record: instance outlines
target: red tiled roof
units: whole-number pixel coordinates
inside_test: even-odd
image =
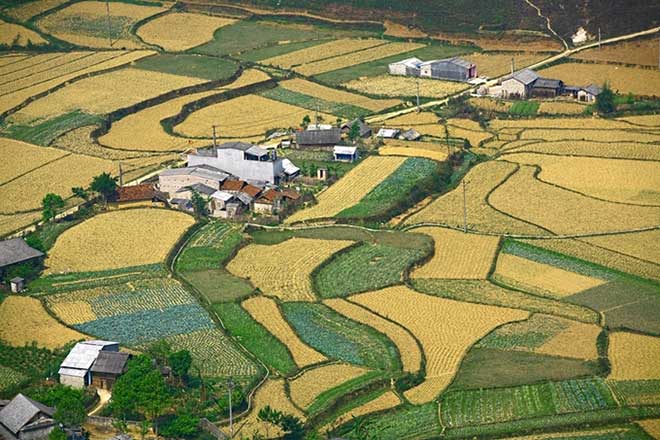
[[[272,203],[276,200],[282,196],[282,195],[283,194],[278,191],[271,189],[270,189],[265,192],[262,195],[259,200],[260,202],[265,203]]]
[[[259,193],[261,192],[261,188],[249,184],[244,186],[240,191],[249,195],[254,198],[256,198]]]
[[[146,183],[144,184],[135,185],[131,186],[121,187],[117,189],[117,193],[116,202],[126,202],[137,201],[150,200],[154,198],[155,194],[155,190],[153,184]]]
[[[222,190],[227,191],[240,191],[246,184],[247,183],[241,180],[228,180],[224,182],[222,186]]]
[[[287,188],[287,189],[282,190],[282,192],[283,196],[290,199],[295,200],[299,199],[301,196],[298,192],[292,189]]]

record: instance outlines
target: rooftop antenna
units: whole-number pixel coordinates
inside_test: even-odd
[[[110,13],[109,0],[106,0],[106,12],[107,22],[108,30],[107,28],[108,34],[109,46],[112,47],[112,39],[111,24]]]

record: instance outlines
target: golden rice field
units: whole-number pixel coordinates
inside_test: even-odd
[[[258,436],[264,439],[273,439],[280,438],[283,434],[281,429],[269,423],[259,420],[258,413],[267,406],[274,410],[292,415],[304,421],[305,417],[303,413],[290,402],[285,390],[285,380],[281,378],[275,379],[270,378],[258,388],[252,400],[252,409],[247,417],[237,422],[235,426],[240,427],[240,435],[244,437],[254,437]]]
[[[483,97],[478,98],[470,98],[469,101],[470,105],[483,110],[496,112],[507,113],[513,104],[511,101],[506,101],[494,99]]]
[[[619,159],[636,159],[660,161],[660,151],[655,145],[651,144],[628,142],[613,143],[605,142],[579,141],[567,141],[539,142],[527,140],[509,143],[504,149],[508,153],[509,152],[549,153],[564,156],[590,156]],[[505,158],[511,157],[509,156],[502,156]]]
[[[625,234],[591,237],[582,239],[590,244],[612,250],[613,251],[658,264],[660,264],[660,230],[654,230]]]
[[[447,122],[447,129],[450,137],[467,139],[470,143],[470,145],[475,147],[486,141],[494,136],[493,134],[486,131],[476,122],[468,119],[449,119]]]
[[[20,214],[14,214],[8,215],[0,214],[0,236],[3,236],[19,230],[40,220],[41,218],[41,212],[31,212]]]
[[[300,210],[286,219],[287,223],[303,221],[319,218],[327,218],[332,217],[343,210],[356,204],[382,181],[402,165],[406,158],[402,157],[392,157],[370,156],[348,172],[344,177],[317,196],[318,204],[306,209]]]
[[[660,338],[656,337],[624,332],[612,332],[609,339],[608,354],[612,369],[608,378],[616,380],[635,380],[660,379],[660,368],[658,368],[658,359],[660,359]]]
[[[251,244],[241,249],[236,256],[226,266],[231,273],[237,276],[245,278],[267,295],[273,295],[285,301],[314,301],[315,297],[312,285],[311,274],[314,269],[333,254],[352,244],[354,242],[339,240],[323,240],[300,238],[292,238],[281,243],[274,245],[261,245]]]
[[[643,39],[645,40],[624,41],[613,44],[603,45],[602,47],[585,50],[570,56],[576,59],[601,62],[610,62],[641,65],[657,67],[658,63],[658,44],[657,39]]]
[[[298,78],[283,81],[278,85],[286,89],[333,102],[353,105],[377,112],[400,104],[401,101],[394,99],[375,99],[355,94],[334,88],[327,87],[313,82]]]
[[[25,21],[41,13],[58,6],[67,2],[69,0],[40,0],[38,1],[33,1],[18,5],[4,11],[9,16],[20,21]]]
[[[580,130],[570,129],[563,130],[557,129],[527,129],[522,132],[521,139],[539,139],[549,141],[571,140],[582,141],[611,142],[660,142],[660,133],[655,133],[627,130],[604,130],[592,129],[585,120],[585,125],[589,128]]]
[[[583,104],[575,102],[553,101],[544,101],[540,103],[538,113],[542,115],[547,114],[574,115],[585,113],[584,112],[587,106]]]
[[[421,343],[426,359],[426,378],[421,384],[405,392],[406,397],[412,404],[419,404],[431,401],[448,386],[459,367],[462,359],[472,345],[495,328],[505,323],[525,319],[529,316],[528,312],[519,310],[460,302],[418,293],[404,286],[396,286],[378,291],[355,295],[351,299],[383,316],[393,320],[411,331]]]
[[[592,360],[598,358],[597,343],[597,338],[602,330],[598,325],[565,320],[561,320],[567,322],[567,328],[563,330],[535,349],[535,352],[554,356],[569,357],[577,359]]]
[[[357,79],[341,84],[346,88],[360,92],[376,95],[398,97],[412,97],[416,96],[417,84],[419,82],[420,97],[439,98],[454,94],[466,89],[467,85],[463,83],[457,82],[428,79],[419,79],[411,77],[396,76],[385,74],[377,76]]]
[[[133,209],[114,211],[101,214],[67,230],[59,236],[46,261],[47,273],[94,271],[108,270],[124,267],[159,263],[164,261],[171,248],[186,230],[194,224],[194,218],[181,212],[161,209]],[[90,253],[90,249],[100,249],[104,252]]]
[[[74,66],[66,65],[59,68],[38,73],[17,81],[11,81],[7,87],[0,86],[0,112],[4,112],[17,106],[31,97],[49,90],[79,76],[112,68],[126,64],[156,53],[152,51],[133,51],[131,52],[105,52],[86,57]],[[30,66],[38,64],[41,56],[50,59],[54,55],[39,55],[35,57],[29,57],[11,66],[18,69],[23,64]]]
[[[469,234],[446,228],[425,227],[416,229],[415,232],[427,234],[433,238],[435,245],[435,252],[432,259],[412,273],[413,278],[475,279],[485,279],[488,275],[497,253],[500,238],[496,236]]]
[[[506,160],[525,165],[540,166],[542,170],[538,176],[541,180],[591,196],[610,201],[647,205],[660,205],[660,162],[584,157],[576,157],[520,153],[518,154],[508,154],[502,157]]]
[[[399,396],[392,391],[387,391],[378,397],[343,414],[332,423],[333,426],[339,426],[344,423],[351,421],[355,418],[379,411],[383,411],[397,406],[401,404],[401,400]]]
[[[386,41],[377,39],[341,39],[329,41],[325,43],[263,60],[261,63],[281,67],[287,69],[346,54],[352,52],[358,51],[386,44]]]
[[[183,51],[202,44],[212,40],[215,31],[221,27],[233,24],[235,20],[226,18],[192,13],[181,12],[167,14],[150,21],[138,28],[137,35],[147,43],[157,45],[168,51]]]
[[[299,127],[305,115],[313,116],[314,112],[309,110],[256,95],[246,95],[237,98],[215,104],[201,109],[191,114],[179,125],[175,127],[175,131],[185,136],[200,137],[209,137],[212,124],[216,124],[220,137],[263,137],[267,130],[277,128]],[[319,114],[325,121],[334,121],[336,117],[326,114]]]
[[[262,325],[288,348],[297,366],[301,368],[328,360],[325,356],[318,352],[301,341],[289,324],[284,318],[276,302],[268,297],[258,296],[247,299],[241,303],[242,307],[258,322]]]
[[[56,149],[37,146],[20,141],[6,138],[0,138],[0,155],[3,159],[0,163],[0,186],[8,181],[43,165],[63,157],[66,153]]]
[[[438,116],[431,112],[421,111],[423,112],[410,112],[387,120],[388,126],[401,127],[409,128],[410,127],[417,129],[418,126],[432,125],[436,125],[440,126]]]
[[[446,148],[438,143],[424,142],[418,141],[412,142],[397,140],[387,140],[385,145],[378,149],[378,153],[382,156],[393,156],[416,157],[420,157],[438,161],[443,161],[447,159],[447,152]]]
[[[108,35],[105,18],[106,14],[106,2],[98,1],[84,1],[74,3],[39,20],[37,26],[42,30],[60,39],[77,45],[89,47],[107,48],[111,47],[132,49],[144,47],[142,43],[130,34],[130,29],[133,24],[152,15],[165,11],[165,8],[154,6],[147,6],[127,3],[115,2],[108,3],[110,19],[113,26],[110,36]],[[111,44],[108,37],[112,37],[112,44]]]
[[[495,274],[498,280],[514,287],[558,299],[564,298],[595,287],[605,284],[606,281],[571,272],[549,265],[540,263],[513,255],[500,253],[497,262]]]
[[[127,68],[101,75],[94,76],[74,83],[32,103],[20,111],[18,115],[32,119],[45,118],[50,118],[76,110],[94,114],[105,114],[117,109],[126,107],[173,90],[202,83],[201,79],[131,68]]]
[[[558,234],[601,233],[643,228],[657,225],[660,214],[660,207],[615,204],[591,198],[539,181],[534,176],[537,168],[522,165],[509,179],[492,193],[489,200],[494,207],[513,216],[543,227]]]
[[[89,185],[93,177],[103,172],[113,172],[117,169],[111,161],[88,156],[71,154],[51,162],[0,186],[0,213],[11,213],[39,209],[44,195],[48,193],[55,193],[65,197],[70,197],[72,187]],[[70,171],[75,169],[75,173]]]
[[[526,52],[496,54],[488,53],[476,53],[464,56],[463,58],[477,65],[477,74],[481,76],[487,76],[492,78],[511,73],[511,59],[515,59],[515,70],[519,70],[547,58],[547,54]]]
[[[646,420],[642,420],[635,422],[638,424],[653,438],[660,438],[660,419],[648,419]]]
[[[312,404],[315,398],[325,391],[335,387],[343,383],[360,376],[368,371],[361,367],[345,364],[331,364],[314,368],[305,372],[289,383],[291,400],[299,407],[306,409]]]
[[[404,371],[414,373],[418,372],[421,367],[422,355],[418,344],[408,331],[402,327],[375,314],[365,308],[345,300],[337,298],[325,300],[324,304],[350,319],[367,325],[386,335],[396,346],[399,352]]]
[[[511,174],[515,172],[516,168],[514,164],[498,161],[491,161],[474,166],[465,177],[468,220],[468,228],[475,231],[488,232],[538,234],[546,234],[541,229],[505,215],[491,208],[485,201],[488,194]],[[405,224],[414,224],[428,222],[440,223],[455,227],[462,228],[464,223],[463,210],[463,187],[457,188],[437,198],[428,206],[405,220]]]
[[[40,301],[34,298],[21,296],[9,296],[0,305],[0,339],[13,346],[21,347],[35,342],[40,347],[51,349],[58,348],[72,341],[86,339],[86,336],[59,323],[46,312]]]
[[[575,129],[582,130],[586,128],[591,129],[609,130],[622,129],[631,129],[631,125],[623,121],[593,117],[585,118],[565,117],[567,118],[546,118],[524,119],[499,119],[491,120],[489,124],[492,129],[499,131],[504,128],[544,128],[549,129],[553,128],[560,129]]]
[[[603,64],[569,63],[564,63],[538,71],[539,75],[543,77],[560,79],[569,84],[581,85],[596,84],[601,85],[607,81],[613,90],[623,94],[631,93],[635,95],[650,96],[658,96],[660,88],[660,76],[657,69],[646,69]]]
[[[660,127],[660,115],[656,114],[648,115],[631,116],[619,118],[620,121],[624,121],[629,123],[635,125],[646,127]]]
[[[293,69],[296,72],[306,76],[311,76],[335,70],[384,58],[424,47],[424,44],[397,42],[394,42],[330,58],[304,64]]]
[[[18,24],[10,23],[0,20],[0,44],[10,46],[15,43],[19,46],[25,46],[29,43],[36,45],[48,44],[48,42],[36,32]]]
[[[12,68],[11,64],[27,59],[28,56],[23,54],[7,54],[3,55],[0,55],[0,71],[2,71],[9,66],[10,71]]]

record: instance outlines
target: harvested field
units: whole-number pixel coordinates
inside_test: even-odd
[[[72,341],[86,339],[86,336],[59,323],[46,312],[39,300],[33,298],[20,296],[9,296],[0,305],[0,339],[13,346],[20,347],[36,342],[37,346],[52,349],[58,348]]]
[[[327,360],[327,358],[312,348],[302,342],[298,336],[293,330],[287,321],[283,318],[282,314],[274,300],[265,297],[260,296],[250,298],[242,302],[242,307],[248,311],[252,317],[283,343],[290,351],[297,366],[301,368]]]
[[[4,21],[0,20],[0,45],[12,46],[14,44],[21,46],[27,46],[28,44],[39,45],[48,44],[48,42],[36,32],[23,26],[12,23],[8,23]]]
[[[446,147],[441,145],[438,143],[415,141],[414,142],[399,140],[386,140],[384,146],[380,147],[378,151],[381,156],[387,156],[421,157],[441,162],[447,159],[447,152]]]
[[[424,44],[412,43],[399,43],[395,42],[359,51],[322,60],[316,62],[308,63],[294,69],[296,72],[306,76],[310,76],[341,69],[347,67],[372,61],[407,52],[424,47]]]
[[[43,18],[37,24],[40,29],[62,40],[81,46],[105,48],[109,47],[134,49],[144,47],[142,43],[130,34],[130,29],[133,24],[152,15],[165,11],[166,9],[160,7],[118,2],[109,2],[109,19],[106,15],[106,3],[101,1],[83,1],[69,6]]]
[[[612,65],[576,63],[564,63],[539,71],[539,76],[559,79],[568,84],[576,84],[580,85],[609,83],[613,90],[623,94],[631,93],[635,95],[650,96],[657,96],[660,89],[660,76],[657,69],[645,69]]]
[[[5,215],[0,214],[0,237],[15,232],[42,219],[41,212],[28,212],[30,213]]]
[[[133,51],[131,52],[120,52],[118,56],[116,52],[107,52],[94,57],[87,57],[85,61],[96,61],[72,70],[69,65],[64,71],[55,73],[51,71],[44,74],[37,75],[30,77],[30,81],[22,82],[22,87],[16,88],[17,82],[13,83],[11,90],[1,94],[2,98],[0,106],[0,112],[4,112],[17,106],[31,97],[47,91],[66,82],[79,76],[127,64],[155,53],[151,51]]]
[[[657,264],[660,264],[660,230],[654,230],[627,234],[593,237],[581,239],[588,243],[636,258]]]
[[[310,275],[314,269],[333,254],[352,244],[354,242],[339,240],[321,240],[298,238],[293,238],[279,244],[269,246],[252,244],[240,250],[234,259],[229,262],[227,269],[234,275],[248,279],[256,287],[268,295],[274,295],[285,301],[311,301],[315,299]]]
[[[583,194],[610,201],[644,205],[660,205],[660,163],[657,162],[600,158],[575,157],[520,153],[504,155],[506,160],[525,165],[535,165],[540,166],[542,170],[538,178],[546,182],[577,191]]]
[[[26,21],[35,16],[60,5],[67,2],[69,0],[40,0],[38,1],[32,1],[17,5],[5,11],[8,15],[20,21]]]
[[[656,438],[660,438],[660,419],[648,419],[646,420],[641,420],[637,422],[651,437]]]
[[[8,181],[31,171],[57,159],[63,157],[66,153],[56,149],[40,147],[23,142],[5,138],[0,138],[0,156],[4,159],[0,163],[0,186]]]
[[[590,198],[541,182],[534,177],[536,171],[535,167],[522,166],[514,175],[492,193],[489,199],[494,207],[516,217],[521,218],[559,234],[594,233],[641,228],[655,226],[660,215],[660,208],[614,204]],[[565,216],[566,212],[571,212],[572,216]]]
[[[80,110],[95,114],[105,114],[117,109],[123,108],[170,91],[204,82],[200,79],[167,74],[130,68],[96,76],[79,81],[73,84],[32,103],[20,111],[17,115],[28,119],[50,118],[76,110]]]
[[[476,122],[468,119],[449,119],[447,122],[447,129],[451,138],[463,138],[468,140],[471,146],[478,146],[483,142],[493,137],[493,134],[486,131]]]
[[[495,161],[491,161],[476,165],[464,178],[467,182],[467,197],[468,229],[486,232],[544,234],[541,229],[518,220],[496,211],[486,203],[485,199],[491,191],[503,182],[517,169],[514,164]],[[463,228],[463,189],[459,187],[438,198],[428,206],[405,221],[406,225],[427,222],[435,222]]]
[[[546,118],[524,119],[497,119],[490,121],[489,126],[493,129],[499,132],[504,128],[519,129],[526,128],[547,129],[582,130],[586,129],[605,130],[632,129],[631,125],[623,121],[595,117],[577,118]]]
[[[281,82],[280,86],[286,89],[332,102],[352,105],[356,106],[377,112],[400,104],[400,100],[390,99],[375,99],[347,92],[334,88],[327,87],[313,82],[297,78]]]
[[[645,127],[660,127],[660,115],[656,114],[650,115],[630,116],[622,118],[619,118],[620,121],[624,121],[634,125]]]
[[[492,236],[468,234],[445,228],[426,227],[413,230],[414,232],[427,234],[434,238],[435,246],[435,252],[433,258],[424,265],[416,269],[412,274],[413,278],[477,279],[485,279],[488,275],[497,253],[499,241],[499,237]]]
[[[261,63],[288,69],[343,55],[386,44],[386,41],[378,39],[340,39],[299,50],[263,60]]]
[[[607,62],[648,66],[657,67],[658,63],[658,46],[657,39],[646,39],[642,40],[626,41],[605,45],[599,48],[588,49],[577,53],[571,56],[571,58],[582,60],[601,62]]]
[[[356,204],[374,188],[401,166],[406,159],[402,157],[384,157],[370,156],[350,171],[342,178],[318,196],[318,204],[306,209],[300,210],[285,220],[289,223],[304,221],[319,218],[333,217],[342,211]]]
[[[0,186],[0,213],[7,213],[40,209],[42,198],[48,193],[55,193],[67,197],[71,197],[71,188],[77,186],[85,186],[89,184],[93,177],[103,172],[112,172],[116,169],[112,162],[92,157],[71,154],[49,163]],[[75,173],[67,172],[76,169]]]
[[[338,426],[354,419],[368,414],[393,408],[401,404],[401,400],[399,396],[392,391],[387,391],[378,397],[343,414],[333,422],[333,425]]]
[[[651,144],[623,142],[612,143],[608,142],[572,141],[537,142],[528,140],[524,140],[517,143],[510,143],[505,148],[507,153],[527,152],[531,153],[552,154],[564,156],[586,156],[619,159],[628,159],[632,160],[636,159],[660,161],[660,151],[656,146]],[[503,158],[507,159],[509,156],[504,155]]]
[[[241,428],[240,435],[246,437],[254,437],[258,435],[264,439],[273,439],[280,438],[283,434],[281,429],[269,423],[259,420],[258,413],[267,406],[274,410],[289,414],[304,420],[304,414],[292,404],[287,395],[285,389],[285,379],[268,379],[262,386],[258,388],[253,398],[253,407],[246,419],[241,420],[238,424]]]
[[[545,114],[572,115],[583,114],[587,107],[585,104],[575,102],[551,101],[542,101],[537,112],[542,115]]]
[[[346,364],[332,364],[314,368],[305,372],[294,380],[290,382],[290,395],[295,405],[307,409],[320,394],[343,383],[360,376],[368,371],[364,368]]]
[[[592,324],[588,324],[571,321],[566,321],[569,327],[564,329],[544,343],[538,347],[535,352],[555,356],[569,357],[578,359],[591,360],[598,358],[597,345],[597,338],[602,330],[599,326]]]
[[[360,92],[375,95],[397,97],[412,97],[416,96],[417,78],[409,77],[386,75],[388,74],[373,77],[361,78],[342,84],[346,88]],[[428,79],[419,79],[419,88],[421,97],[435,98],[440,98],[454,94],[466,89],[467,85],[463,83],[457,82]]]
[[[364,308],[343,299],[329,299],[324,301],[325,305],[353,320],[369,326],[386,335],[396,346],[399,352],[404,371],[414,373],[420,371],[422,357],[419,345],[415,339],[402,327]]]
[[[194,222],[192,217],[183,213],[160,209],[134,209],[115,211],[98,215],[64,232],[57,240],[46,261],[49,273],[76,271],[89,271],[113,269],[123,267],[159,263],[164,260],[171,248],[180,237]],[[88,249],[104,249],[104,252],[90,255]]]
[[[220,17],[181,12],[177,13],[166,14],[148,22],[137,30],[137,35],[147,43],[157,45],[168,51],[183,51],[202,44],[212,40],[215,31],[219,28],[228,25],[233,24],[236,20]]]
[[[175,131],[185,136],[198,137],[209,137],[212,124],[216,124],[222,137],[263,137],[268,129],[279,128],[299,127],[305,115],[313,115],[312,111],[256,95],[246,95],[203,108],[191,114],[179,125],[175,127]],[[336,117],[320,113],[319,115],[326,121],[334,121]]]
[[[522,69],[546,58],[547,54],[519,52],[517,53],[491,54],[489,53],[476,53],[464,56],[465,59],[477,65],[477,71],[478,75],[494,78],[511,72],[511,59],[515,59],[515,69],[518,70]]]
[[[499,281],[511,286],[553,298],[560,299],[606,283],[606,281],[571,272],[549,265],[540,263],[513,255],[501,253],[497,261],[495,276]]]
[[[426,378],[421,384],[407,391],[404,395],[414,404],[426,403],[436,398],[439,393],[444,390],[451,381],[457,370],[464,355],[471,346],[494,328],[507,322],[526,319],[529,313],[519,310],[464,303],[431,296],[415,292],[402,285],[354,296],[352,300],[400,324],[410,330],[421,343],[426,357]],[[400,303],[406,303],[406,308],[400,307]]]
[[[624,332],[614,332],[610,334],[608,352],[609,358],[612,365],[612,370],[608,378],[616,380],[631,380],[660,379],[660,370],[658,367],[658,359],[660,359],[660,338]]]
[[[626,130],[604,130],[592,129],[588,126],[588,122],[584,121],[588,129],[575,130],[573,129],[566,130],[552,129],[527,129],[522,132],[521,139],[539,139],[549,141],[571,140],[582,141],[609,142],[643,142],[648,143],[660,141],[660,133],[656,133]]]
[[[445,126],[439,123],[439,118],[434,114],[430,112],[411,112],[382,122],[385,127],[397,127],[405,129],[412,128],[414,129],[424,136],[431,136],[444,139],[446,138]]]
[[[470,98],[469,103],[474,107],[488,111],[503,113],[507,113],[511,107],[513,103],[509,101],[505,101],[497,99],[493,99],[484,97],[477,98]]]

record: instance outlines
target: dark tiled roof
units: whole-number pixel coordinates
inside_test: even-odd
[[[410,129],[400,134],[400,136],[407,140],[411,141],[419,139],[422,135],[414,129]]]
[[[599,95],[602,91],[602,88],[596,85],[592,84],[588,86],[587,86],[581,89],[595,96]]]
[[[222,188],[223,191],[240,191],[246,184],[247,183],[241,180],[228,180],[223,183]]]
[[[516,72],[509,76],[503,79],[505,80],[510,79],[514,79],[520,82],[525,85],[528,85],[536,81],[539,77],[537,73],[530,69],[523,69],[523,70]]]
[[[19,394],[0,411],[0,423],[13,433],[16,434],[32,419],[41,412],[47,416],[52,417],[54,413],[54,409],[46,406],[23,395],[23,394]]]
[[[288,189],[284,189],[281,191],[284,197],[294,200],[298,200],[301,196],[298,192],[292,189],[286,188]]]
[[[95,361],[91,368],[92,373],[101,373],[119,375],[123,373],[125,367],[129,357],[129,353],[105,351],[101,351]]]
[[[533,87],[536,88],[542,88],[557,89],[561,88],[562,84],[562,81],[554,79],[542,78],[538,78],[534,83]]]
[[[26,261],[31,259],[40,257],[44,255],[42,252],[32,248],[21,238],[8,239],[0,242],[0,267],[6,266]]]
[[[131,186],[121,187],[117,189],[116,202],[126,202],[137,201],[150,200],[155,197],[155,190],[153,185],[148,183],[136,185]]]
[[[344,123],[341,128],[346,131],[349,132],[353,125],[353,124],[357,122],[359,127],[359,135],[362,137],[369,135],[372,131],[370,127],[363,121],[360,119],[354,119],[354,120]]]
[[[333,145],[337,143],[341,140],[341,130],[338,128],[334,128],[327,130],[307,130],[296,132],[296,142],[300,145]]]

